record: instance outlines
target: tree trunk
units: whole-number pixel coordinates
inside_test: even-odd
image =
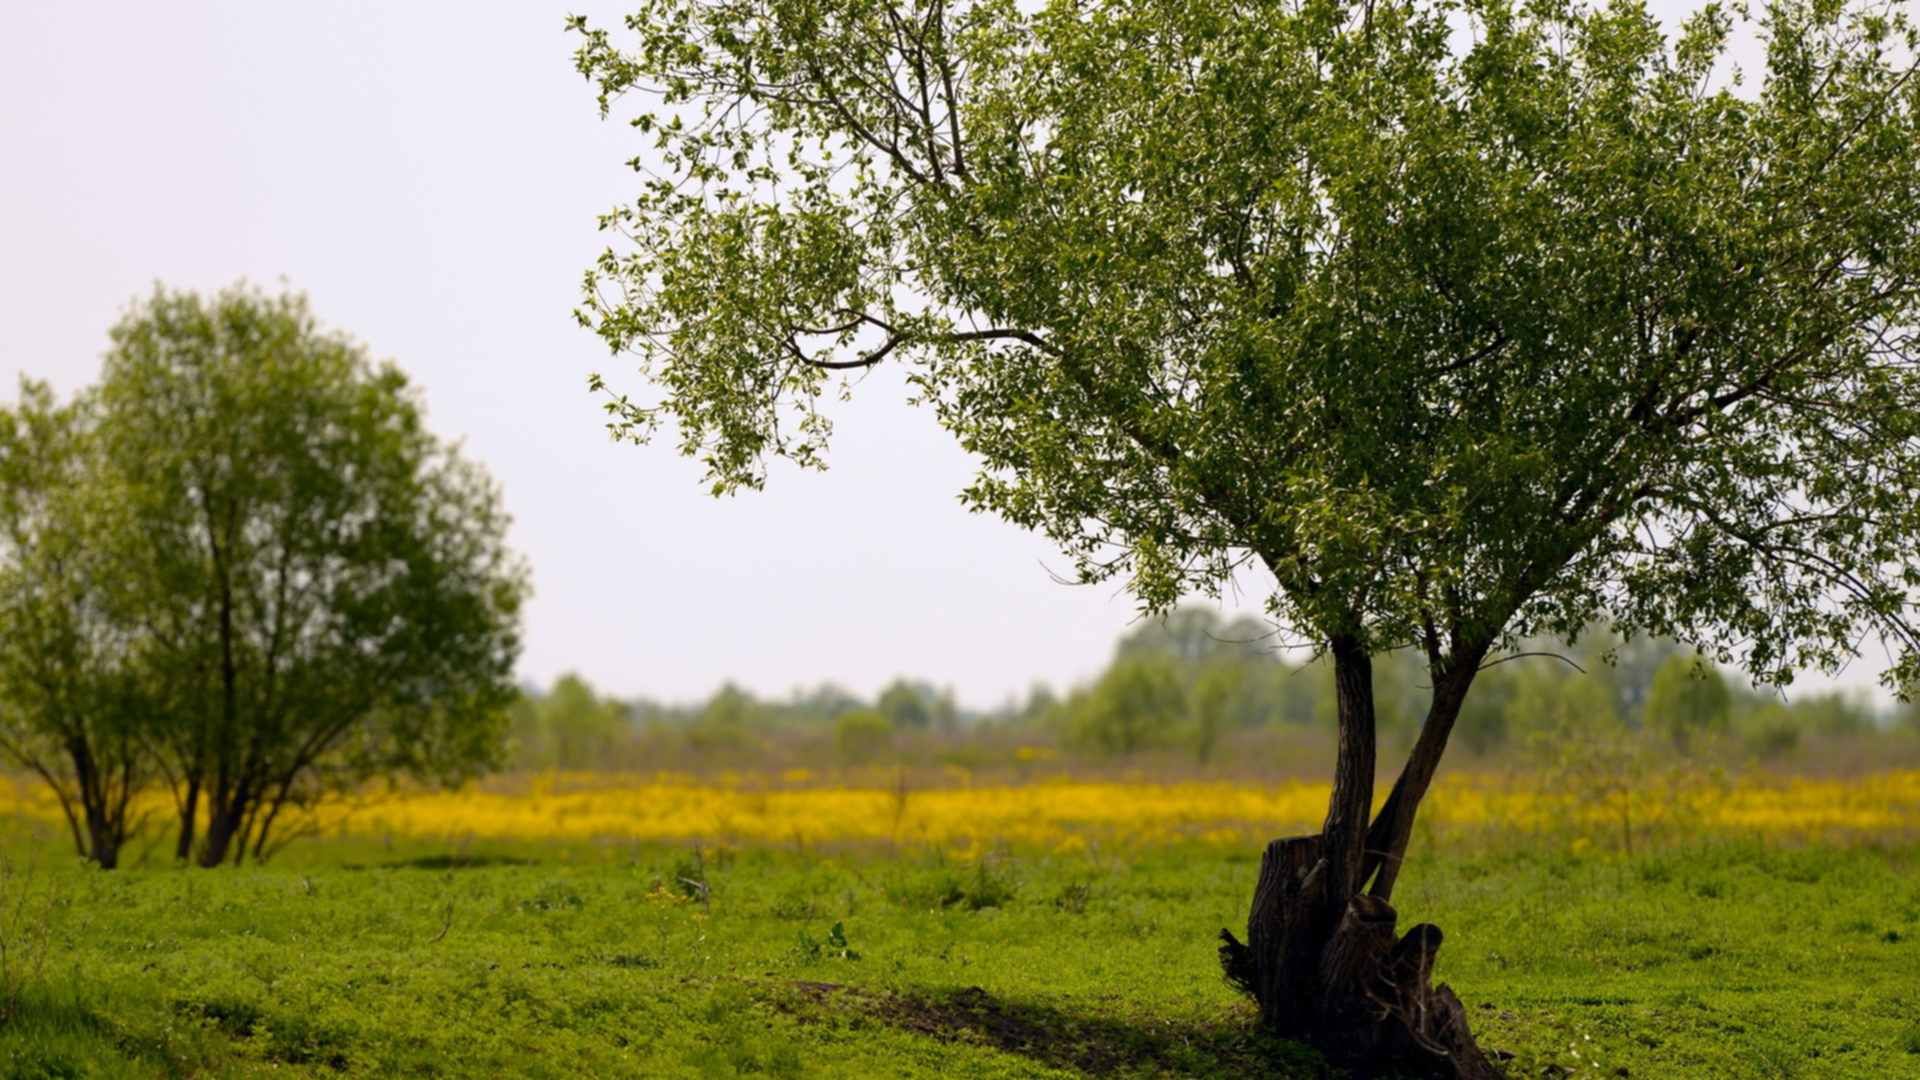
[[[196,772],[187,778],[187,788],[181,809],[180,829],[176,849],[176,859],[184,862],[192,857],[197,819],[200,781],[198,773]]]
[[[244,823],[250,803],[243,791],[237,791],[227,799],[214,798],[210,800],[207,828],[198,855],[198,865],[208,868],[218,867],[227,859]]]
[[[115,868],[124,830],[111,812],[111,800],[108,775],[98,764],[91,745],[83,736],[69,737],[67,747],[75,776],[75,784],[85,824],[86,849],[82,854],[104,870]]]
[[[1370,658],[1353,640],[1336,638],[1332,643],[1339,710],[1339,754],[1328,815],[1321,834],[1272,841],[1263,856],[1249,916],[1246,944],[1224,929],[1220,957],[1227,979],[1257,1000],[1263,1026],[1279,1035],[1308,1042],[1357,1076],[1403,1075],[1461,1080],[1495,1080],[1502,1074],[1474,1043],[1460,999],[1446,986],[1430,984],[1433,960],[1443,936],[1437,927],[1423,923],[1396,937],[1397,914],[1384,896],[1363,893],[1368,875],[1384,870],[1384,852],[1370,850],[1374,833],[1403,837],[1431,774],[1416,751],[1395,791],[1401,806],[1369,829],[1375,733]],[[1459,704],[1445,684],[1436,687],[1435,709],[1428,721],[1441,747]]]
[[[91,849],[89,858],[102,869],[116,869],[118,855],[123,839],[120,831],[104,814],[96,813],[90,808],[88,814],[88,828]]]
[[[1410,840],[1416,812],[1435,775],[1449,737],[1475,675],[1483,650],[1475,649],[1455,661],[1452,670],[1436,675],[1434,694],[1429,710],[1406,764],[1369,831],[1367,860],[1362,879],[1372,876],[1371,896],[1389,901]]]

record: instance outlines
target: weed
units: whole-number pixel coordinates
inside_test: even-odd
[[[849,960],[860,960],[861,954],[850,947],[843,922],[835,922],[829,930],[824,940],[816,940],[803,929],[798,933],[795,947],[795,951],[803,961],[811,962],[826,958]]]

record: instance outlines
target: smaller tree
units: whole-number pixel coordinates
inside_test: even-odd
[[[97,394],[102,481],[112,487],[114,521],[106,551],[127,593],[123,616],[179,691],[180,708],[154,743],[179,800],[181,857],[192,853],[204,809],[197,854],[204,866],[263,854],[283,810],[384,774],[451,782],[494,764],[501,752],[527,576],[503,541],[508,521],[492,481],[426,428],[420,399],[396,366],[373,362],[359,344],[318,327],[303,297],[232,288],[209,298],[159,289],[114,327]]]
[[[1709,659],[1676,653],[1668,657],[1655,672],[1646,699],[1643,724],[1647,729],[1665,734],[1681,751],[1687,750],[1697,736],[1726,732],[1733,702],[1725,680]]]
[[[111,869],[135,826],[131,802],[152,771],[143,749],[144,727],[156,710],[150,673],[142,669],[135,643],[113,617],[119,581],[101,555],[107,523],[95,481],[93,411],[88,400],[59,404],[47,384],[22,380],[18,405],[0,411],[0,755],[41,777],[56,794],[80,856]]]

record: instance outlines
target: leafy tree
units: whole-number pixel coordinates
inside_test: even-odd
[[[611,698],[601,698],[590,684],[574,672],[560,676],[546,695],[524,695],[514,707],[512,737],[519,764],[537,768],[586,769],[605,764],[631,730],[627,708]]]
[[[886,717],[894,728],[902,730],[924,730],[931,726],[933,721],[933,712],[926,697],[917,686],[904,679],[897,679],[883,689],[876,703],[877,710]]]
[[[1579,652],[1589,670],[1606,684],[1614,700],[1613,705],[1616,715],[1624,719],[1643,717],[1656,675],[1671,658],[1684,652],[1674,641],[1641,635],[1622,640],[1602,627],[1582,640]]]
[[[841,714],[835,723],[834,732],[836,748],[845,761],[856,764],[872,761],[890,748],[895,728],[886,715],[876,709],[857,709]]]
[[[1036,726],[1046,722],[1060,707],[1060,698],[1049,685],[1043,682],[1035,682],[1029,689],[1026,698],[1017,711],[1017,722],[1023,726]]]
[[[939,690],[927,683],[898,678],[883,689],[875,706],[899,730],[953,729],[959,722],[958,710],[951,692]]]
[[[1685,750],[1697,734],[1723,732],[1727,729],[1732,705],[1731,695],[1724,679],[1710,661],[1675,653],[1667,659],[1655,672],[1646,701],[1643,723],[1646,728],[1663,733],[1680,749]]]
[[[1392,896],[1418,809],[1476,674],[1488,659],[1531,638],[1571,639],[1588,625],[1668,637],[1778,684],[1803,667],[1835,668],[1869,635],[1897,646],[1896,679],[1920,675],[1913,593],[1920,587],[1920,376],[1910,332],[1920,313],[1920,82],[1909,75],[1917,38],[1904,5],[1778,0],[1756,15],[1710,5],[1668,35],[1642,6],[1476,0],[1120,0],[1024,5],[1005,0],[638,0],[624,47],[580,18],[577,62],[608,112],[629,91],[658,94],[633,120],[649,144],[639,193],[601,218],[620,239],[590,270],[581,320],[638,364],[654,390],[608,396],[613,431],[643,441],[669,424],[718,492],[761,486],[772,458],[821,465],[844,372],[903,364],[920,400],[981,464],[966,501],[1057,540],[1086,581],[1122,579],[1151,612],[1194,592],[1217,596],[1249,562],[1271,575],[1270,619],[1331,658],[1339,734],[1333,793],[1320,833],[1270,845],[1245,945],[1228,935],[1221,958],[1274,1030],[1302,1035],[1366,1070],[1488,1075],[1452,992],[1425,985],[1438,933],[1416,926],[1390,956]],[[1428,702],[1418,738],[1377,815],[1374,656],[1404,647],[1424,661]],[[1750,23],[1766,45],[1753,85],[1732,84],[1722,64],[1736,28]]]
[[[113,327],[98,394],[101,455],[117,499],[112,557],[130,592],[129,611],[187,705],[154,741],[180,801],[179,854],[193,850],[204,803],[198,859],[204,866],[264,855],[283,810],[385,774],[453,781],[493,764],[501,750],[527,574],[503,543],[507,520],[492,482],[426,429],[418,397],[395,366],[373,363],[360,346],[318,327],[303,298],[234,288],[209,297],[160,289]]]
[[[1476,754],[1486,754],[1506,744],[1510,735],[1509,726],[1515,696],[1519,688],[1520,676],[1504,663],[1486,671],[1476,678],[1474,691],[1463,703],[1456,721],[1456,733],[1468,750]]]
[[[1176,730],[1185,723],[1188,701],[1178,665],[1169,657],[1155,653],[1117,657],[1090,689],[1069,707],[1070,736],[1076,743],[1107,755],[1124,756],[1169,742]]]
[[[1870,703],[1858,695],[1844,691],[1828,691],[1804,696],[1791,703],[1791,708],[1807,728],[1825,735],[1854,735],[1871,729],[1875,724]]]
[[[1248,679],[1247,666],[1241,663],[1218,660],[1204,666],[1193,682],[1191,693],[1191,708],[1194,723],[1193,746],[1196,758],[1202,765],[1210,761],[1221,734],[1235,725],[1235,706],[1245,699]]]
[[[796,693],[791,706],[804,724],[823,727],[832,723],[845,714],[865,707],[863,700],[857,695],[843,687],[830,682],[824,682],[811,689]]]
[[[1571,674],[1536,668],[1517,673],[1508,692],[1504,728],[1513,736],[1528,742],[1556,746],[1579,738],[1581,731],[1611,729],[1623,722],[1613,709],[1612,698],[1604,681],[1576,671]]]
[[[1804,724],[1793,708],[1781,702],[1772,701],[1738,712],[1732,726],[1752,752],[1763,759],[1775,759],[1791,754],[1798,747]]]
[[[749,693],[730,681],[720,687],[698,712],[688,730],[688,739],[695,749],[705,751],[734,750],[747,745],[752,739],[751,731],[760,724],[764,709]]]
[[[144,747],[149,720],[163,708],[151,673],[143,666],[139,642],[114,615],[121,600],[118,576],[102,554],[105,529],[110,528],[104,494],[96,482],[94,410],[88,398],[60,405],[47,384],[22,380],[18,405],[0,411],[0,755],[40,776],[56,793],[80,856],[111,869],[136,823],[131,812],[133,797],[152,777]]]
[[[1225,622],[1210,606],[1184,605],[1159,618],[1147,620],[1122,638],[1115,648],[1119,655],[1150,651],[1170,654],[1185,663],[1197,664],[1218,658],[1251,659],[1273,659],[1275,647],[1272,630],[1257,620],[1244,616]]]

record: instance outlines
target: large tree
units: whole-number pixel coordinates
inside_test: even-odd
[[[210,296],[159,290],[115,325],[97,393],[102,463],[118,489],[113,555],[132,593],[130,612],[179,706],[157,720],[152,741],[177,796],[181,818],[178,852],[208,865],[264,854],[284,810],[376,775],[407,774],[452,781],[493,763],[502,750],[527,577],[521,561],[504,545],[507,520],[493,483],[426,427],[418,394],[394,365],[373,362],[360,345],[318,326],[303,298],[235,288]]]
[[[579,19],[577,63],[609,112],[638,92],[640,193],[601,218],[618,240],[589,272],[581,319],[638,364],[652,388],[609,391],[613,431],[641,441],[670,424],[718,491],[761,485],[770,458],[820,464],[831,428],[822,410],[843,373],[899,363],[936,416],[981,463],[969,502],[1054,538],[1089,580],[1121,577],[1149,610],[1219,588],[1248,563],[1272,575],[1271,617],[1332,657],[1339,704],[1334,790],[1322,830],[1268,846],[1243,943],[1227,934],[1221,959],[1274,1029],[1308,1037],[1339,1059],[1465,1076],[1489,1073],[1452,993],[1426,983],[1439,933],[1425,924],[1396,939],[1391,899],[1417,812],[1477,671],[1523,638],[1571,637],[1590,625],[1670,636],[1772,683],[1840,663],[1868,636],[1894,643],[1894,680],[1914,677],[1920,525],[1920,148],[1914,31],[1903,5],[1781,0],[1754,17],[1712,5],[1668,33],[1641,5],[1458,0],[643,0],[620,39]],[[1420,736],[1377,812],[1372,658],[1405,646],[1425,659],[1432,690]],[[1727,62],[1731,42],[1755,30],[1764,59],[1741,80]]]

